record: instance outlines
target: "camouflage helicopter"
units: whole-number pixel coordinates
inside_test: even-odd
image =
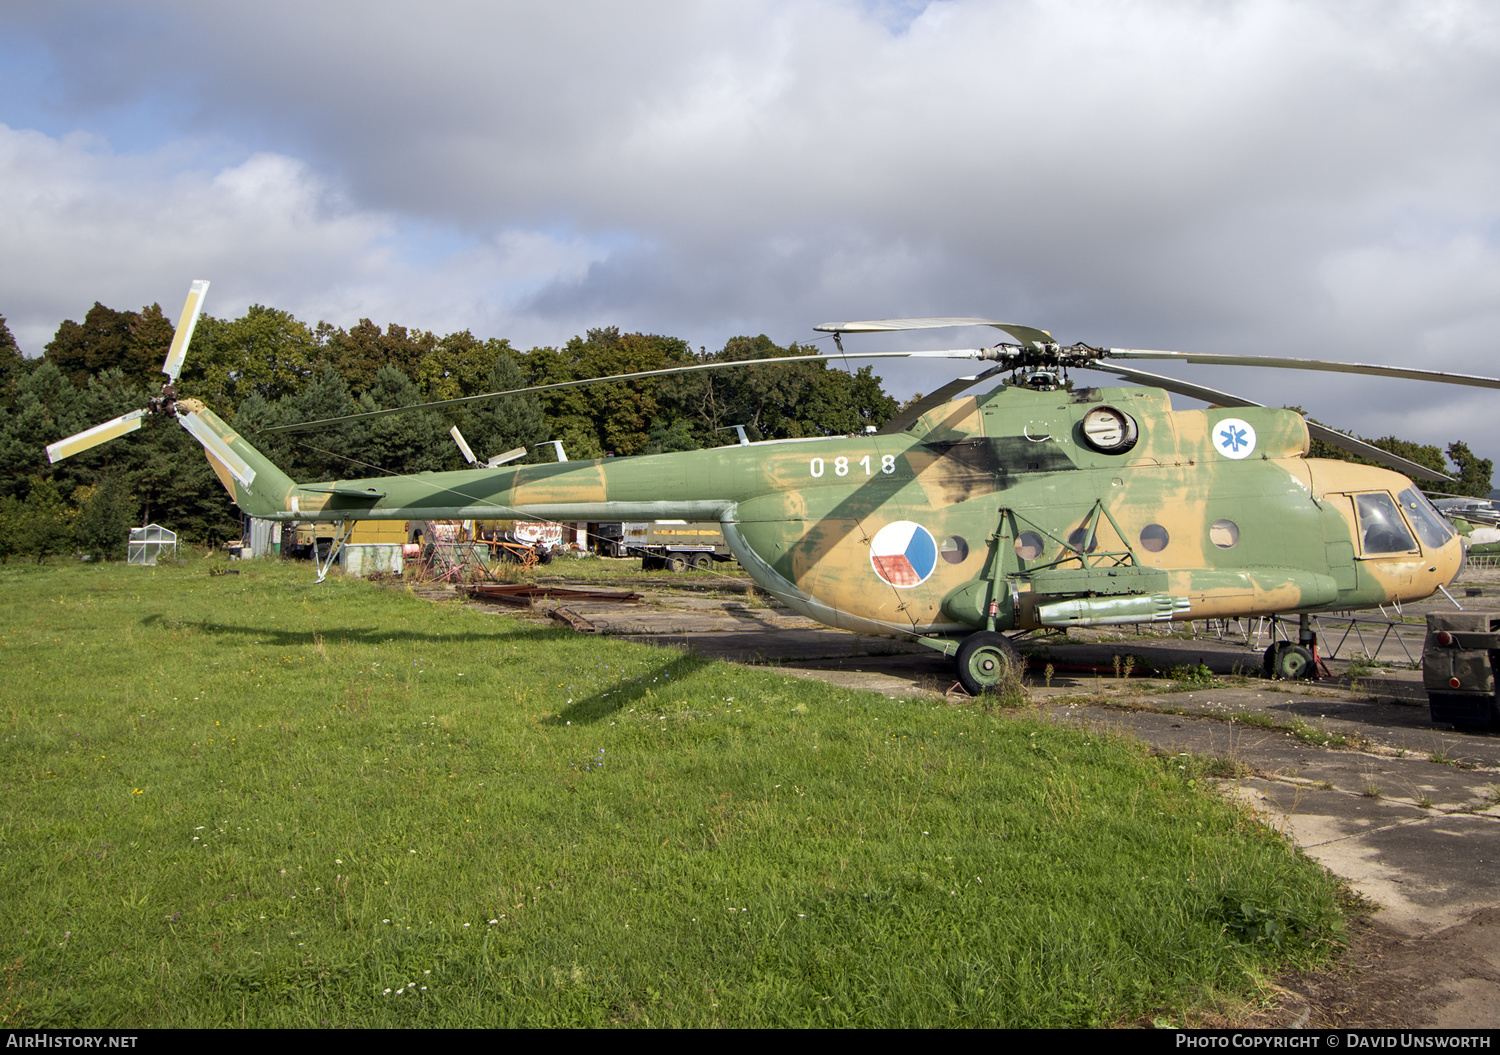
[[[1335,371],[1500,388],[1500,379],[1365,364],[1060,345],[1047,331],[981,318],[904,319],[822,324],[842,350],[842,335],[946,326],[992,326],[1016,341],[978,349],[868,353],[857,358],[971,359],[994,365],[941,387],[874,434],[755,442],[689,452],[297,484],[199,401],[178,396],[173,388],[208,284],[195,282],[163,369],[169,382],[149,406],[48,447],[53,462],[138,428],[147,413],[169,413],[201,443],[216,474],[240,509],[257,518],[341,524],[329,564],[355,521],[373,519],[718,520],[733,553],[757,584],[786,605],[829,625],[866,634],[906,637],[954,658],[961,685],[975,695],[998,684],[1019,656],[1006,631],[1296,613],[1302,618],[1298,643],[1277,642],[1265,654],[1266,673],[1289,679],[1313,674],[1315,645],[1308,614],[1422,599],[1451,582],[1463,564],[1463,542],[1408,477],[1448,478],[1280,409],[1119,364],[1119,360],[1161,360]],[[671,373],[824,358],[813,355],[678,367],[592,380],[617,381]],[[1308,457],[1310,434],[1392,468]],[[1111,372],[1133,387],[1067,388],[1068,370]],[[426,404],[430,408],[594,382],[572,381]],[[417,408],[407,407],[267,429],[292,432]],[[1169,392],[1218,404],[1208,409],[1173,410]],[[982,396],[962,393],[1004,372],[1009,374]]]

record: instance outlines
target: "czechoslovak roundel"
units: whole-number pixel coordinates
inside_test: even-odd
[[[936,565],[937,547],[933,537],[922,525],[907,521],[898,521],[887,525],[874,536],[871,545],[871,561],[874,571],[882,580],[897,588],[906,588],[918,585],[931,575]]]

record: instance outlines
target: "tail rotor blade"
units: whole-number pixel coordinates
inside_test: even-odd
[[[171,345],[162,370],[174,384],[177,380],[184,361],[187,348],[202,309],[202,304],[210,283],[206,280],[195,280],[192,284]]]
[[[139,429],[147,412],[141,408],[47,446],[46,451],[50,463],[54,463],[83,452],[91,448]]]

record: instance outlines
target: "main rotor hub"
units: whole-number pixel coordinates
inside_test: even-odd
[[[1088,366],[1105,356],[1105,350],[1082,344],[1063,346],[1056,344],[1035,343],[1028,345],[1001,344],[983,350],[982,358],[1003,363],[1014,371],[1019,386],[1039,391],[1051,391],[1066,387],[1068,369]]]
[[[1064,387],[1065,382],[1060,371],[1049,369],[1032,369],[1024,374],[1019,381],[1019,386],[1038,391],[1054,391]]]
[[[157,396],[149,398],[147,402],[147,411],[151,414],[163,413],[174,410],[177,400],[177,393],[174,385],[170,382],[163,386],[160,392]]]

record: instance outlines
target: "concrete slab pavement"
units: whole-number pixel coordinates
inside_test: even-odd
[[[1321,627],[1335,680],[1307,683],[1268,682],[1259,676],[1260,650],[1273,628],[1199,626],[1197,636],[1108,631],[1060,635],[1021,643],[1028,657],[1027,683],[1037,714],[1056,722],[1128,733],[1166,753],[1186,752],[1228,759],[1242,775],[1226,781],[1226,793],[1245,801],[1313,857],[1381,907],[1374,919],[1396,940],[1468,950],[1434,975],[1430,962],[1421,975],[1443,988],[1426,1012],[1433,1024],[1500,1026],[1500,941],[1500,885],[1500,734],[1433,726],[1419,678],[1408,657],[1420,657],[1426,607],[1452,605],[1442,596],[1388,617],[1339,627],[1330,641],[1331,619]],[[784,673],[902,696],[948,696],[956,686],[951,660],[918,645],[833,631],[743,590],[736,595],[682,594],[658,587],[641,606],[594,602],[568,606],[602,632],[738,662],[774,664]],[[1190,670],[1202,664],[1216,675],[1210,683],[1194,682]],[[1131,677],[1121,677],[1130,655]]]

